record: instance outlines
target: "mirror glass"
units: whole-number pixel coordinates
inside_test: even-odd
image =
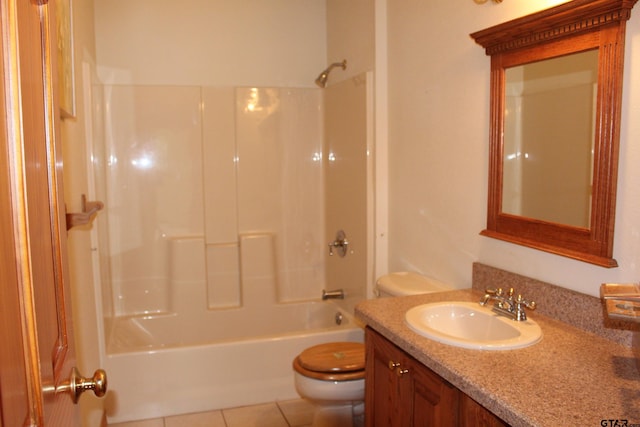
[[[591,204],[593,173],[593,161],[598,72],[598,49],[587,51],[506,68],[505,73],[502,212],[509,214],[578,227],[589,228],[591,217]]]

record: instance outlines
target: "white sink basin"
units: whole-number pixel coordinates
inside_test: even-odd
[[[521,348],[536,344],[542,337],[542,331],[537,323],[529,319],[525,321],[515,321],[502,315],[495,314],[491,309],[472,302],[438,302],[414,307],[407,311],[405,316],[406,322],[413,331],[427,338],[443,343],[459,347],[474,349],[495,350],[504,350]]]

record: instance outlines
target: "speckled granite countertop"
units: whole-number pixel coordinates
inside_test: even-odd
[[[514,426],[602,426],[601,421],[625,419],[631,424],[640,424],[640,372],[631,348],[535,312],[528,315],[542,327],[543,338],[539,343],[523,349],[499,351],[470,350],[438,343],[414,333],[405,325],[404,314],[409,308],[425,303],[441,301],[479,301],[483,293],[470,289],[413,296],[367,300],[355,306],[356,317],[374,329],[508,423]]]

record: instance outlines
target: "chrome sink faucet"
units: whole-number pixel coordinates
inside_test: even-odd
[[[482,306],[488,305],[489,301],[494,301],[492,311],[510,318],[516,321],[527,321],[527,316],[524,308],[535,310],[537,304],[533,301],[527,301],[519,294],[514,298],[514,289],[510,287],[506,295],[502,288],[497,289],[485,289],[486,293],[479,303]]]

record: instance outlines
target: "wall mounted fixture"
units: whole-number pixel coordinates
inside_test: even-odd
[[[73,227],[85,225],[90,224],[93,218],[96,213],[104,208],[104,203],[100,201],[87,201],[86,197],[83,193],[81,197],[82,207],[82,211],[78,213],[67,213],[66,216],[67,231]]]
[[[340,67],[344,70],[346,69],[346,65],[347,63],[346,59],[341,62],[337,62],[330,65],[330,66],[320,73],[320,75],[316,78],[315,83],[321,88],[327,87],[326,86],[328,76],[331,70],[336,67]]]
[[[334,248],[337,253],[340,257],[346,256],[348,248],[349,243],[346,236],[345,232],[342,230],[338,230],[334,241],[328,244],[329,248],[329,255],[332,256],[334,255]]]

